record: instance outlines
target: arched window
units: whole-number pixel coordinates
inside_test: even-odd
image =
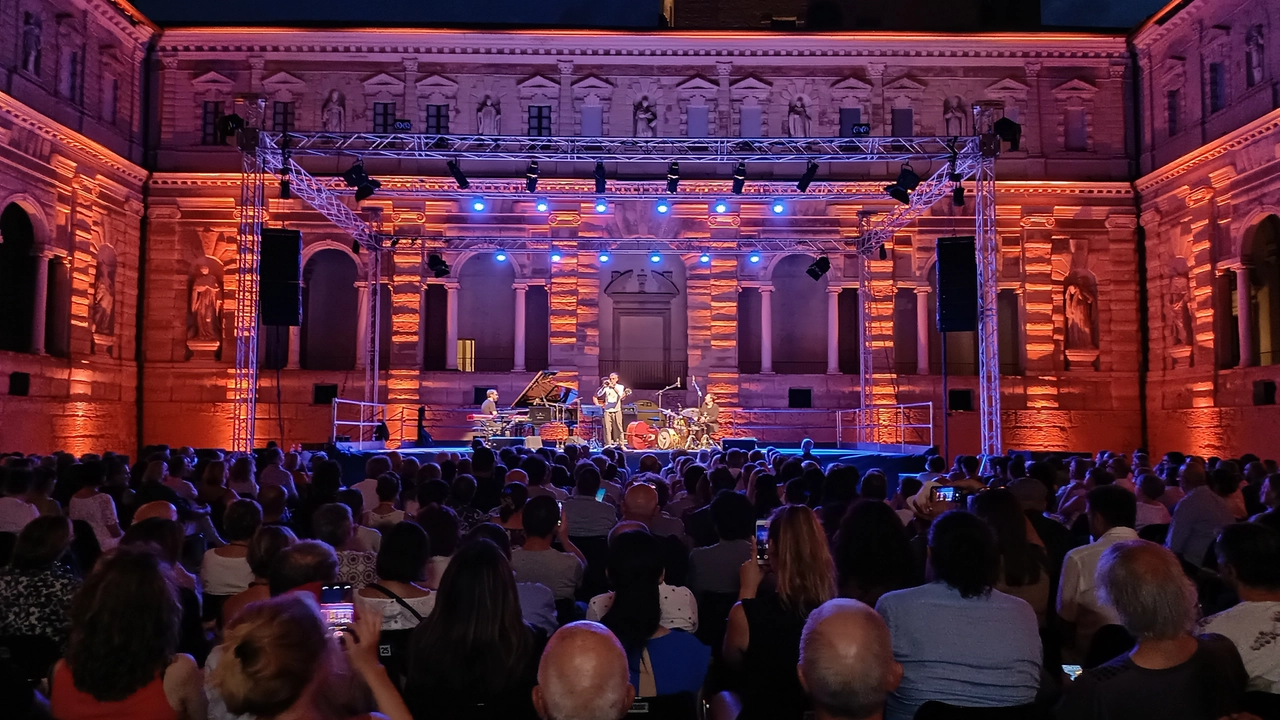
[[[1248,249],[1247,263],[1252,300],[1251,327],[1254,341],[1251,345],[1259,365],[1280,364],[1280,216],[1272,214],[1263,219],[1252,231]]]
[[[15,203],[7,206],[0,215],[0,307],[0,350],[27,352],[32,350],[32,335],[37,263],[41,261],[33,252],[35,244],[33,224],[26,211]]]
[[[355,367],[359,343],[357,336],[358,318],[358,292],[355,286],[359,272],[356,263],[349,255],[339,249],[321,249],[309,258],[303,269],[303,297],[304,313],[301,331],[301,366],[306,369],[333,370],[350,370]]]
[[[480,372],[510,372],[514,366],[515,291],[513,286],[515,272],[510,260],[499,261],[495,254],[480,254],[467,259],[457,272],[459,281],[458,302],[458,339],[474,341],[474,370]]]
[[[806,255],[791,255],[780,260],[773,270],[772,345],[774,371],[780,374],[814,374],[825,373],[827,368],[827,297],[828,275],[823,275],[817,282],[805,273],[815,259]]]

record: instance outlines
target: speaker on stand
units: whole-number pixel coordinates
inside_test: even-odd
[[[947,332],[969,332],[977,330],[978,310],[978,286],[975,237],[969,236],[938,238],[936,246],[937,309],[936,321],[941,343],[943,422],[943,437],[942,450],[944,457],[949,457],[948,437],[949,417],[952,410],[948,386]]]

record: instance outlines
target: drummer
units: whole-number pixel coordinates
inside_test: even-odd
[[[702,404],[699,409],[699,419],[703,428],[703,439],[709,442],[714,442],[713,436],[717,434],[719,429],[719,419],[720,408],[715,402],[714,394],[708,392],[703,398]]]

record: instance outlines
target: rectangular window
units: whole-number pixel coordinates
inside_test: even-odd
[[[1225,63],[1217,62],[1209,64],[1209,113],[1215,113],[1225,108],[1227,103],[1227,88],[1226,67]]]
[[[295,104],[291,101],[275,101],[273,104],[273,129],[278,132],[289,132],[293,130],[295,125]]]
[[[427,105],[424,132],[430,135],[442,135],[449,134],[449,105]]]
[[[117,109],[119,86],[119,80],[110,76],[104,76],[103,81],[101,114],[104,121],[109,124],[115,124],[117,117]]]
[[[475,372],[476,356],[476,339],[459,338],[457,341],[457,362],[458,370],[462,372]]]
[[[81,57],[79,51],[72,51],[70,58],[70,62],[69,71],[70,75],[69,86],[69,97],[73,102],[80,103],[82,100],[82,80]]]
[[[695,138],[709,137],[709,109],[706,105],[700,106],[691,106],[687,107],[687,136]]]
[[[1068,107],[1064,114],[1064,148],[1069,151],[1088,151],[1088,144],[1087,120],[1085,108],[1074,108]]]
[[[891,135],[895,137],[910,137],[915,134],[913,112],[912,108],[898,109],[892,109],[891,120]]]
[[[861,123],[861,108],[840,108],[839,115],[840,130],[839,137],[854,137],[853,126]]]
[[[1167,91],[1167,121],[1168,135],[1171,137],[1176,135],[1179,131],[1180,105],[1180,91],[1176,89]]]
[[[750,106],[743,104],[740,109],[740,137],[757,138],[763,136],[762,121],[762,109],[759,105]]]
[[[1023,345],[1021,338],[1021,325],[1019,317],[1019,298],[1017,292],[1011,289],[998,290],[997,302],[998,346],[1001,374],[1014,376],[1022,374],[1021,365],[1021,349]]]
[[[545,137],[551,136],[552,132],[551,115],[551,107],[548,105],[530,105],[528,111],[528,136]]]
[[[225,144],[226,138],[218,132],[218,121],[223,115],[223,101],[203,101],[201,123],[202,145],[218,145]]]
[[[374,103],[373,124],[373,133],[392,133],[396,112],[396,106],[394,102],[380,102]]]
[[[581,125],[581,136],[588,137],[600,137],[604,135],[603,128],[603,107],[598,105],[592,106],[584,105],[581,109],[580,113]]]

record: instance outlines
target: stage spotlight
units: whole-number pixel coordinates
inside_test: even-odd
[[[353,240],[351,248],[354,255],[359,255],[361,248],[361,246],[358,240]]]
[[[553,247],[550,252],[550,259],[553,263],[562,261],[562,255],[561,251]]]
[[[283,175],[280,181],[279,191],[279,198],[282,200],[288,200],[292,199],[290,184],[290,181],[288,175]]]
[[[606,192],[606,171],[603,161],[596,161],[594,171],[595,190],[597,194],[602,194]]]
[[[661,214],[665,214],[669,212],[671,208],[670,204],[667,200],[663,199],[658,201],[656,207],[657,212]]]
[[[699,257],[699,262],[703,264],[710,263],[711,257],[708,252],[703,252]]]
[[[831,265],[828,256],[822,255],[807,268],[806,272],[813,280],[818,281],[830,270]]]
[[[759,263],[761,259],[760,253],[756,252],[752,252],[748,257],[749,262],[753,263]]]
[[[744,190],[746,178],[746,165],[745,161],[740,161],[737,165],[733,173],[732,194],[742,194]]]
[[[606,263],[609,261],[610,257],[609,253],[606,251],[601,251],[598,256],[598,260],[602,263]]]
[[[499,262],[504,262],[507,260],[507,256],[504,252],[500,251],[495,255],[495,259]]]
[[[660,263],[662,258],[661,255],[657,250],[652,250],[649,255],[649,259],[651,263]]]
[[[539,178],[539,162],[535,160],[529,163],[526,174],[526,188],[527,192],[532,193],[536,192]]]
[[[380,181],[369,178],[361,160],[357,160],[349,169],[341,175],[347,186],[356,188],[355,199],[361,201],[373,195],[377,189],[381,187]]]
[[[718,200],[714,202],[712,207],[713,211],[718,214],[722,214],[727,213],[729,209],[728,203],[723,200]]]
[[[470,187],[470,182],[455,160],[447,160],[447,166],[448,170],[451,175],[460,189],[465,190]]]
[[[953,189],[952,193],[953,205],[957,207],[963,207],[965,204],[965,188],[961,185],[956,185]]]
[[[595,202],[594,208],[597,213],[605,213],[608,209],[608,205],[607,201],[603,198],[598,198]]]
[[[427,267],[433,274],[435,278],[441,278],[450,274],[450,267],[443,259],[441,255],[437,254],[429,254],[427,262]]]
[[[775,214],[783,214],[785,211],[785,204],[780,200],[773,200],[770,205],[770,210]]]
[[[1010,151],[1019,151],[1020,147],[1020,140],[1022,129],[1020,124],[1006,117],[1002,117],[993,124],[992,129],[996,135],[1005,141],[1010,143]]]
[[[904,204],[910,204],[910,193],[916,189],[920,182],[920,178],[912,169],[909,163],[904,163],[901,168],[900,173],[895,183],[886,187],[885,190],[892,198]]]
[[[815,178],[819,168],[819,164],[811,160],[807,162],[806,170],[798,182],[796,187],[801,192],[806,192]]]
[[[480,212],[486,210],[487,204],[483,197],[477,197],[472,200],[471,204],[471,208],[475,211]]]
[[[883,261],[888,259],[888,254],[887,249],[883,243],[879,247],[878,254],[879,260]]]
[[[539,212],[547,212],[549,208],[549,200],[541,198],[535,202],[535,209]]]
[[[677,192],[679,181],[680,183],[679,163],[673,160],[669,165],[667,176],[667,192],[674,194]]]

